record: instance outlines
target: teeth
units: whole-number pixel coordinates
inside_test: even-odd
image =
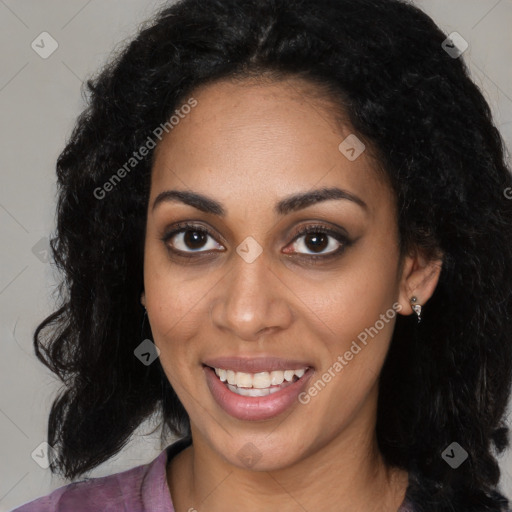
[[[238,394],[242,396],[248,396],[253,397],[266,396],[274,393],[280,390],[280,388],[268,388],[264,389],[248,388],[240,388],[228,384],[228,388],[233,392]]]
[[[284,372],[282,371],[272,371],[270,375],[271,375],[271,384],[274,385],[281,385],[284,380]]]
[[[223,383],[227,381],[229,389],[235,388],[242,396],[264,396],[270,393],[276,392],[279,388],[271,388],[271,386],[280,386],[284,381],[288,382],[292,382],[294,377],[301,378],[305,373],[307,368],[292,370],[264,372],[254,373],[237,372],[220,368],[215,368],[215,373]],[[251,394],[246,394],[245,390],[260,390],[264,394],[255,394],[251,391]]]
[[[216,372],[222,382],[225,382],[227,379],[227,371],[223,369],[216,369]]]
[[[284,379],[289,382],[290,382],[293,380],[294,372],[293,370],[286,370],[284,373]]]
[[[304,375],[306,370],[304,369],[298,369],[300,370],[295,370],[295,376],[296,374],[298,378],[300,378]]]
[[[271,381],[270,374],[266,372],[255,373],[252,379],[252,387],[255,388],[264,389],[262,388],[267,388],[271,385]]]
[[[236,383],[236,377],[235,372],[231,370],[227,370],[227,382],[232,385],[235,385]]]
[[[240,372],[236,372],[236,386],[240,388],[240,387],[245,388],[251,388],[252,386],[252,381],[253,379],[251,374]]]

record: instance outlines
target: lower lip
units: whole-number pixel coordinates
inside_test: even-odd
[[[207,366],[203,366],[210,391],[218,405],[228,414],[238,419],[243,420],[255,421],[273,418],[281,414],[298,401],[298,396],[305,387],[307,382],[314,371],[310,367],[301,378],[277,392],[261,397],[252,397],[242,396],[229,390],[225,384],[218,378],[213,369]]]

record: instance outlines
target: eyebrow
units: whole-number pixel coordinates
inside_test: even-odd
[[[368,206],[361,198],[345,190],[335,187],[314,190],[289,196],[281,200],[275,205],[274,210],[278,215],[285,215],[303,209],[316,203],[328,200],[347,200],[352,202],[367,210]],[[177,201],[184,203],[206,213],[209,213],[223,217],[226,215],[226,211],[222,204],[213,199],[201,194],[193,192],[181,190],[168,190],[159,194],[153,202],[152,211],[161,203]]]

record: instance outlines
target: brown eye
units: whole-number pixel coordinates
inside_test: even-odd
[[[307,255],[309,254],[318,255],[328,255],[337,251],[343,244],[342,242],[337,240],[332,236],[322,232],[310,232],[296,238],[292,246],[294,251],[294,252]]]
[[[199,249],[206,243],[208,235],[201,231],[194,230],[188,230],[184,232],[183,243],[189,248],[194,250]]]
[[[340,255],[351,243],[346,234],[338,232],[328,227],[320,225],[310,225],[298,232],[290,246],[283,251],[287,254],[295,254],[314,259],[325,259],[331,256]]]
[[[162,239],[170,250],[176,253],[199,253],[208,252],[214,250],[220,251],[224,250],[223,246],[215,240],[208,230],[200,226],[188,225],[182,225],[164,236]]]
[[[329,242],[328,236],[323,233],[314,234],[310,233],[305,236],[304,245],[310,250],[316,253],[321,252],[328,246]]]

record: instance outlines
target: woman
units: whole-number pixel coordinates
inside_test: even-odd
[[[59,195],[57,232],[52,244],[55,261],[64,272],[62,307],[43,322],[35,334],[36,355],[66,384],[50,413],[48,441],[58,453],[50,468],[73,480],[119,452],[137,426],[153,412],[162,411],[164,442],[168,431],[181,437],[152,462],[116,475],[71,484],[16,510],[21,512],[58,510],[205,511],[257,510],[467,512],[508,510],[508,501],[497,488],[500,472],[495,456],[508,446],[504,414],[509,395],[512,366],[512,336],[509,329],[512,307],[512,202],[504,195],[512,180],[504,161],[502,142],[484,99],[470,79],[453,42],[421,10],[399,0],[186,0],[164,9],[90,85],[91,99],[58,163]]]

